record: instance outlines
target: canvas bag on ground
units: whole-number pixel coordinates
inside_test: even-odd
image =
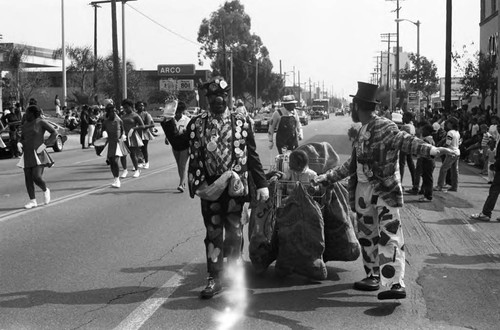
[[[326,266],[322,258],[325,246],[324,233],[324,224],[321,210],[319,206],[305,190],[304,186],[299,181],[288,197],[284,202],[284,206],[277,209],[276,224],[277,228],[278,250],[278,254],[276,264],[276,270],[280,276],[289,273],[294,272],[314,279],[323,280],[327,278],[327,271]]]
[[[269,181],[269,189],[270,195],[267,201],[263,202],[253,202],[251,205],[251,212],[248,230],[249,246],[249,257],[256,272],[261,273],[267,270],[268,266],[277,258],[277,246],[273,243],[277,240],[274,239],[275,231],[275,217],[276,213],[275,202],[275,192],[277,184],[277,177],[272,177]]]
[[[325,240],[325,250],[323,254],[323,259],[325,262],[330,261],[356,261],[360,254],[360,247],[356,237],[352,219],[356,215],[350,210],[347,189],[340,183],[335,183],[324,196],[322,203],[323,207],[323,212]]]

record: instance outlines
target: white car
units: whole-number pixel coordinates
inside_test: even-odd
[[[403,116],[402,114],[397,112],[394,112],[390,115],[392,115],[392,121],[395,122],[398,126],[399,128],[403,123]]]

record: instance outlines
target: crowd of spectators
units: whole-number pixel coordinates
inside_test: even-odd
[[[488,183],[492,182],[494,174],[491,171],[488,166],[495,154],[500,135],[497,129],[499,122],[499,118],[497,114],[497,109],[492,109],[489,105],[485,108],[481,106],[477,106],[470,108],[466,104],[461,107],[453,106],[450,112],[440,108],[433,109],[429,106],[427,109],[423,109],[420,114],[409,111],[405,114],[415,125],[417,136],[424,137],[421,130],[425,127],[432,127],[432,138],[436,146],[448,146],[447,137],[450,130],[456,130],[459,134],[459,160],[464,162],[481,170],[481,175],[488,175]],[[453,191],[456,186],[456,182],[451,182],[449,170],[446,180],[448,190]],[[417,193],[415,185],[411,190],[412,193]],[[383,110],[379,115],[384,116]]]

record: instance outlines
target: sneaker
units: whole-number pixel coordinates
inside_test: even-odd
[[[134,171],[133,177],[136,178],[140,176],[140,170],[138,169]]]
[[[126,169],[124,169],[120,177],[122,178],[126,178],[128,174],[128,170]]]
[[[179,185],[177,188],[177,190],[181,193],[183,193],[185,189],[184,186],[185,185]]]
[[[201,291],[200,296],[203,299],[209,299],[211,298],[222,291],[222,286],[219,279],[211,277],[209,277],[208,280],[207,286]]]
[[[391,286],[390,290],[385,291],[381,292],[377,296],[379,300],[398,299],[402,299],[406,298],[406,292],[404,287],[403,287],[399,284],[395,284]]]
[[[355,282],[354,284],[354,288],[358,290],[365,291],[375,291],[379,289],[380,285],[380,278],[376,276],[371,276],[359,281]]]
[[[37,207],[37,203],[36,200],[30,200],[30,202],[24,206],[25,209],[29,209]]]
[[[418,199],[420,203],[421,202],[431,202],[432,200],[432,198],[428,198],[424,196],[423,196]]]
[[[88,144],[90,145],[87,147],[91,148],[95,148],[96,147],[92,144]]]
[[[150,165],[149,166],[149,162],[147,162],[143,164],[143,168],[145,169],[149,169]]]
[[[405,193],[416,195],[417,195],[419,190],[417,189],[419,188],[413,188],[405,190]]]
[[[437,186],[433,188],[433,191],[446,192],[447,190],[446,188],[439,186]]]
[[[474,220],[485,221],[487,221],[486,222],[491,220],[491,217],[483,214],[484,213],[481,213],[477,214],[472,214],[470,217],[470,219]]]
[[[114,181],[111,186],[115,188],[119,188],[121,187],[121,183],[119,178],[115,178]]]
[[[447,190],[447,191],[452,192],[457,192],[458,190],[458,188],[450,188],[448,189]]]
[[[51,196],[49,188],[46,188],[46,191],[44,193],[44,199],[45,205],[49,204],[51,200]]]
[[[140,163],[136,166],[139,168],[144,168],[144,163]]]

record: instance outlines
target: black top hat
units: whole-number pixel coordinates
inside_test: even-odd
[[[378,87],[378,85],[371,84],[363,82],[358,82],[358,90],[356,94],[357,95],[349,95],[352,97],[359,100],[370,103],[378,104],[381,102],[377,100],[376,101],[375,97]]]
[[[213,95],[224,95],[228,93],[230,89],[230,88],[229,84],[225,81],[223,77],[219,76],[217,76],[210,79],[206,82],[202,84],[201,88],[205,90],[205,94],[206,96]]]

